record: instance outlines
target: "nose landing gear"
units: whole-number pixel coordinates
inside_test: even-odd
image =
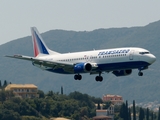
[[[143,76],[143,72],[139,71],[138,75],[141,76]]]
[[[143,72],[140,71],[144,70],[149,68],[147,67],[149,66],[145,67],[138,68],[139,72],[138,74],[139,76],[143,76]]]

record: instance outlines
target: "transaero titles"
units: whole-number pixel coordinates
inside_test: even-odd
[[[131,50],[129,49],[123,49],[121,50],[112,50],[106,51],[102,51],[98,53],[98,56],[104,55],[108,55],[113,54],[111,55],[116,54],[125,54],[129,52]]]

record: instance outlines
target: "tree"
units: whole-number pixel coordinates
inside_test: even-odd
[[[133,100],[133,120],[136,120],[136,115],[135,104],[135,100]]]
[[[146,116],[146,120],[149,120],[149,109],[147,108]]]
[[[5,109],[2,111],[2,115],[0,116],[0,120],[21,120],[21,118],[19,114],[19,113],[12,111],[14,110],[9,110]]]
[[[3,103],[6,99],[6,94],[4,90],[3,90],[1,91],[0,92],[0,101]]]
[[[8,84],[6,80],[5,79],[3,86],[4,89]]]
[[[159,106],[158,116],[158,120],[160,120],[160,108]]]
[[[63,96],[63,86],[61,86],[61,93]]]
[[[91,101],[93,101],[95,103],[103,103],[102,99],[100,98],[96,98],[92,96],[91,98],[90,96]]]
[[[154,115],[152,111],[151,116],[151,120],[154,120]]]
[[[100,110],[101,109],[100,104],[98,101],[97,109]]]
[[[120,113],[120,117],[124,119],[125,119],[126,113],[125,115],[126,107],[124,102],[121,106]]]
[[[129,107],[128,112],[128,120],[131,120],[131,109]],[[139,120],[140,120],[140,119],[139,118]]]
[[[13,91],[5,91],[6,99],[8,100],[12,98],[13,97],[14,97]]]
[[[83,119],[87,119],[87,120],[92,118],[96,115],[95,104],[93,101],[93,97],[90,96],[86,94],[83,94],[79,92],[74,92],[69,95],[64,95],[53,93],[52,91],[48,91],[50,92],[46,94],[43,93],[43,91],[39,91],[39,93],[40,93],[45,94],[41,96],[46,96],[46,97],[27,99],[22,99],[18,97],[12,97],[12,95],[10,92],[2,90],[1,92],[0,90],[0,101],[1,99],[2,103],[0,103],[0,120],[20,120],[20,118],[23,119],[32,120],[37,120],[43,117],[50,117],[55,116],[53,117],[63,116],[67,118],[76,120]],[[94,98],[95,101],[100,101],[99,98]],[[33,117],[34,115],[34,119]]]
[[[52,97],[54,95],[52,90],[48,92],[47,96],[51,96]]]
[[[80,110],[80,115],[81,117],[88,116],[89,112],[87,107],[81,107]]]
[[[19,104],[16,103],[10,100],[6,100],[3,104],[3,107],[8,110],[13,110],[14,112],[18,112],[19,113],[20,112],[20,108]]]
[[[131,114],[129,113],[130,111],[128,109],[128,101],[126,101],[126,105],[124,102],[122,105],[120,111],[120,117],[124,119],[122,120],[129,120]]]
[[[1,80],[0,81],[0,89],[2,87]]]
[[[143,108],[140,107],[139,114],[139,120],[143,120],[144,118],[144,112]]]
[[[39,96],[39,98],[44,98],[45,96],[44,92],[40,90],[39,89],[37,93]]]
[[[74,120],[79,120],[80,118],[79,111],[74,111],[74,114],[71,115],[71,118]]]
[[[121,106],[119,105],[114,105],[114,111],[115,113],[119,113],[120,112]]]
[[[111,101],[108,101],[104,103],[103,108],[104,109],[108,109],[112,103]]]
[[[80,101],[81,106],[83,107],[87,105],[87,106],[91,108],[96,106],[95,105],[93,102],[92,100],[91,102],[91,97],[88,96],[90,95],[80,93],[80,92],[75,91],[75,92],[70,93],[68,97],[72,99],[74,99]]]
[[[128,120],[128,101],[126,99],[126,108],[125,112],[126,116],[125,114],[125,120]]]

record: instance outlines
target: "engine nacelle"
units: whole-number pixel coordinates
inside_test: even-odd
[[[111,72],[118,77],[119,76],[126,76],[131,74],[132,72],[132,70],[130,68],[129,70],[125,70],[115,71]]]
[[[74,68],[74,72],[77,73],[90,72],[92,69],[92,65],[89,63],[79,63],[75,65]]]

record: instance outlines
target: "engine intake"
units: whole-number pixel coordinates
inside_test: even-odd
[[[131,74],[132,72],[132,70],[130,68],[129,70],[125,70],[115,71],[111,72],[118,77],[119,76],[126,76]]]

